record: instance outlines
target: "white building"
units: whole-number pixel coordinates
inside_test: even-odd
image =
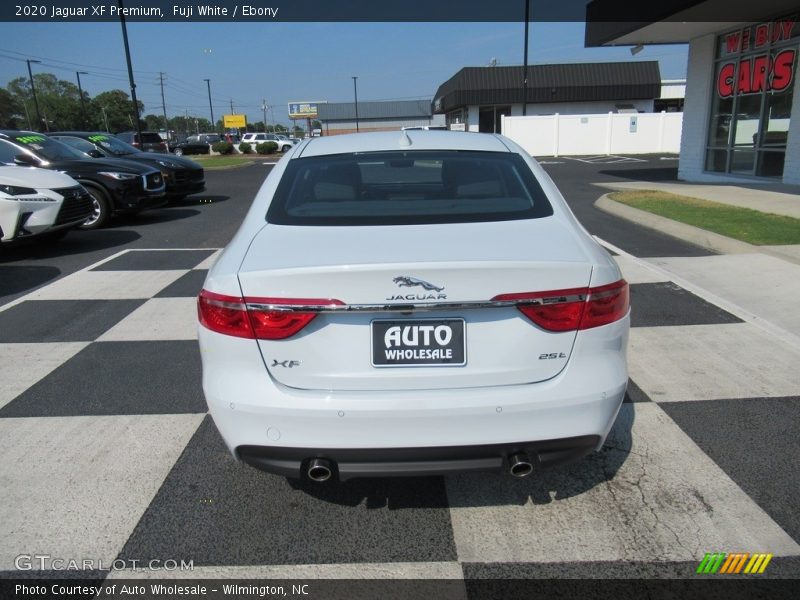
[[[528,90],[523,92],[524,66],[464,67],[447,81],[440,85],[434,97],[433,112],[445,115],[447,126],[471,131],[500,133],[502,116],[523,116],[523,101],[526,106],[526,115],[562,115],[653,112],[662,110],[672,112],[682,108],[681,82],[662,82],[657,61],[631,61],[623,62],[554,64],[528,66]]]
[[[679,169],[679,178],[690,181],[736,181],[769,180],[800,185],[800,118],[792,119],[792,113],[800,117],[800,84],[796,75],[800,29],[797,0],[773,0],[741,6],[722,0],[706,0],[687,4],[684,0],[660,0],[658,14],[663,15],[659,21],[610,23],[605,19],[609,12],[618,9],[616,0],[595,0],[587,6],[586,46],[632,45],[689,42],[689,51]],[[603,15],[603,20],[592,20],[592,14]],[[719,22],[719,15],[724,15],[728,22]]]

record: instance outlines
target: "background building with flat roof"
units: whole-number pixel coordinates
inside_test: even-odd
[[[405,101],[370,101],[354,103],[329,103],[319,104],[318,120],[322,123],[322,135],[333,135],[359,132],[399,130],[404,127],[444,125],[444,118],[433,114],[430,100],[407,100]],[[356,125],[356,111],[357,109],[358,129]]]
[[[467,131],[500,133],[502,116],[522,116],[523,93],[527,104],[526,115],[577,114],[593,114],[613,112],[652,112],[663,91],[658,61],[635,61],[533,65],[528,67],[528,92],[523,92],[524,66],[464,67],[439,87],[434,97],[433,107],[436,114],[444,114],[447,126],[460,125]],[[677,108],[680,103],[672,103]]]

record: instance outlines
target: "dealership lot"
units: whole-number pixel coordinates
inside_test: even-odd
[[[209,196],[101,231],[73,233],[61,245],[14,250],[0,258],[0,279],[23,283],[0,288],[0,482],[0,571],[11,576],[17,555],[43,553],[62,558],[195,561],[194,576],[292,577],[323,576],[428,577],[591,576],[691,577],[706,551],[775,553],[767,575],[793,577],[800,575],[800,519],[796,516],[797,473],[800,346],[761,327],[739,297],[720,303],[666,268],[691,276],[698,263],[726,259],[595,210],[592,204],[603,191],[591,183],[632,176],[668,179],[675,163],[639,156],[635,162],[569,161],[546,166],[583,224],[612,250],[631,286],[633,313],[629,356],[631,383],[625,404],[604,450],[577,464],[517,480],[494,474],[402,479],[359,480],[333,487],[294,483],[236,463],[226,451],[208,415],[202,393],[193,301],[216,254],[232,235],[266,171],[263,165],[208,173]]]

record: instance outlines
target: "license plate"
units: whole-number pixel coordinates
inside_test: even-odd
[[[466,364],[465,323],[464,319],[426,319],[424,320],[374,320],[371,324],[371,339],[372,365],[376,367],[445,366],[462,366]]]

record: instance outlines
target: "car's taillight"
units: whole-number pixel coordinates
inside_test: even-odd
[[[297,333],[312,321],[317,313],[313,311],[302,311],[291,308],[304,306],[313,307],[321,306],[342,305],[341,301],[333,299],[311,299],[251,297],[245,298],[222,295],[203,290],[198,299],[198,313],[201,324],[212,331],[243,338],[276,340],[289,338]]]
[[[494,301],[510,301],[517,302],[517,308],[532,321],[544,329],[558,332],[588,329],[611,323],[623,318],[627,314],[629,306],[629,287],[624,279],[611,284],[592,288],[579,288],[542,292],[529,292],[505,294],[494,297]]]
[[[241,297],[228,296],[202,290],[198,299],[198,316],[200,323],[208,329],[215,332],[243,338],[254,338],[253,331],[244,301]]]

